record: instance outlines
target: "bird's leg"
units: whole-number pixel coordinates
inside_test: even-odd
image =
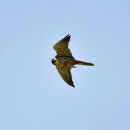
[[[72,68],[77,68],[77,67],[73,65]]]

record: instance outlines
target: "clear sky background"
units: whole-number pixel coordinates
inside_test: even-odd
[[[49,0],[1,0],[0,3],[0,130],[130,130],[130,0],[64,0],[66,1],[57,0],[53,1]],[[80,66],[72,70],[74,83],[76,87],[75,89],[67,85],[60,77],[55,68],[51,63],[51,60],[56,54],[52,47],[58,41],[68,34],[71,35],[70,47],[75,58],[93,63],[97,66],[92,67]]]

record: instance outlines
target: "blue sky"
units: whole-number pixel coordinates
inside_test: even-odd
[[[53,1],[49,0],[25,0],[19,1],[15,0],[0,1],[0,82],[0,130],[130,130],[130,124],[130,60],[130,2],[127,0],[97,0],[63,1],[57,0]],[[51,65],[51,60],[56,54],[52,47],[58,41],[68,34],[71,35],[70,47],[75,58],[93,63],[97,66],[92,67],[80,66],[72,70],[74,83],[76,87],[75,89],[67,85],[61,78],[52,64]]]

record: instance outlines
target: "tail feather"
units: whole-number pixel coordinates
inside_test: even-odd
[[[77,60],[76,59],[75,64],[84,65],[90,66],[94,66],[94,64],[89,62],[85,62]]]

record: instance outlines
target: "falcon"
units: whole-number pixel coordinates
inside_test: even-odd
[[[52,64],[55,65],[57,70],[64,81],[69,85],[73,87],[75,87],[72,79],[71,69],[76,67],[73,65],[79,65],[94,66],[94,64],[89,62],[79,61],[81,60],[76,60],[73,56],[70,49],[69,50],[68,46],[70,39],[71,35],[67,34],[69,35],[66,36],[54,45],[53,47],[57,54],[55,57],[55,58],[52,59]]]

